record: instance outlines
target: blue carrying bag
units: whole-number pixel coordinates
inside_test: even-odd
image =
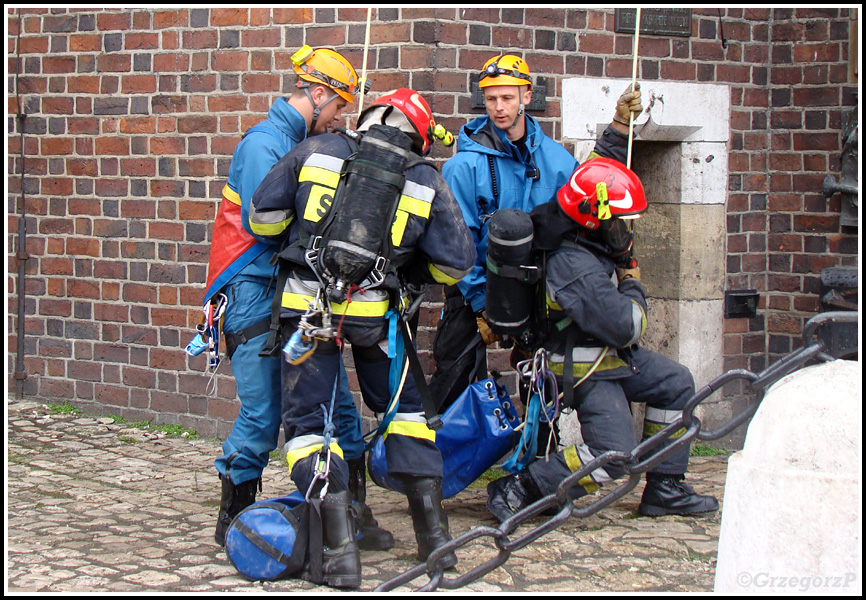
[[[505,388],[497,384],[492,377],[471,384],[442,415],[443,426],[436,434],[436,444],[442,454],[444,475],[442,483],[443,497],[448,498],[455,496],[506,455],[513,447],[519,436],[514,430],[520,423],[520,419]],[[401,483],[388,475],[384,443],[380,436],[368,456],[368,467],[372,481],[380,487],[403,492]]]
[[[273,580],[289,577],[301,569],[306,555],[307,545],[307,521],[304,517],[305,499],[299,491],[288,496],[256,502],[242,510],[232,521],[226,533],[225,550],[230,561],[241,574],[251,580]]]

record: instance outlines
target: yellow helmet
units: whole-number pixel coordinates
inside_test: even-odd
[[[358,78],[354,69],[347,59],[334,50],[326,48],[314,49],[306,45],[291,56],[294,71],[303,80],[313,84],[322,84],[333,90],[348,102],[352,102],[358,91]]]
[[[529,68],[525,60],[515,55],[500,55],[487,60],[480,74],[479,84],[480,88],[503,85],[529,85],[531,90],[532,82]]]

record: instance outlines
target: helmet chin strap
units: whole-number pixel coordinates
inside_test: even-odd
[[[313,111],[312,120],[309,128],[308,135],[312,135],[318,120],[322,108],[323,108],[337,97],[336,93],[320,105],[317,106],[314,101],[311,93],[309,90],[309,85],[307,85],[302,88],[309,101],[313,107]]]
[[[516,117],[510,129],[514,129],[516,126],[519,120],[520,116],[524,114],[525,105],[521,103],[519,106],[519,109]]]

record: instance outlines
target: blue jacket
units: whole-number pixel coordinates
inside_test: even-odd
[[[504,132],[495,127],[487,116],[478,117],[461,128],[457,146],[457,153],[443,165],[442,174],[454,194],[473,236],[477,252],[476,262],[471,272],[456,285],[476,313],[485,307],[487,232],[487,221],[495,210],[506,208],[521,209],[529,213],[534,207],[554,199],[557,191],[566,181],[579,164],[567,150],[544,134],[536,120],[526,114],[525,146],[518,146],[507,139]],[[493,158],[497,191],[495,197],[488,156]],[[534,169],[538,176],[535,180],[529,172]]]
[[[566,149],[546,136],[535,119],[527,114],[525,144],[516,145],[508,140],[504,132],[495,127],[486,116],[479,117],[462,127],[457,146],[457,154],[444,164],[442,172],[464,214],[464,218],[473,235],[477,252],[476,263],[471,272],[456,285],[475,313],[482,310],[485,304],[487,236],[487,220],[496,210],[504,208],[520,209],[529,212],[535,207],[555,199],[557,190],[567,183],[570,176],[579,164]],[[590,157],[603,156],[626,163],[627,136],[608,126],[598,140]],[[497,192],[495,197],[488,156],[493,158]]]
[[[252,196],[273,165],[307,136],[307,125],[302,115],[283,98],[278,98],[269,110],[267,119],[248,130],[236,148],[229,169],[228,181],[223,190],[223,197],[214,226],[205,295],[205,303],[230,281],[238,276],[270,279],[275,268],[268,262],[277,248],[271,241],[253,235],[249,223],[249,210]]]

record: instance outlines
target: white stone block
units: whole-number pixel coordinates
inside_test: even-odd
[[[721,525],[715,585],[715,593],[789,593],[793,592],[861,594],[862,589],[861,506],[862,416],[859,362],[839,360],[798,370],[770,387],[749,426],[743,450],[731,457],[728,468]]]
[[[662,81],[641,82],[642,102],[645,110],[634,124],[638,139],[664,141],[706,141],[727,143],[729,135],[730,93],[728,86],[719,84],[702,84]],[[575,140],[595,139],[610,123],[615,113],[616,100],[631,83],[630,79],[579,77],[562,80],[563,137]]]

